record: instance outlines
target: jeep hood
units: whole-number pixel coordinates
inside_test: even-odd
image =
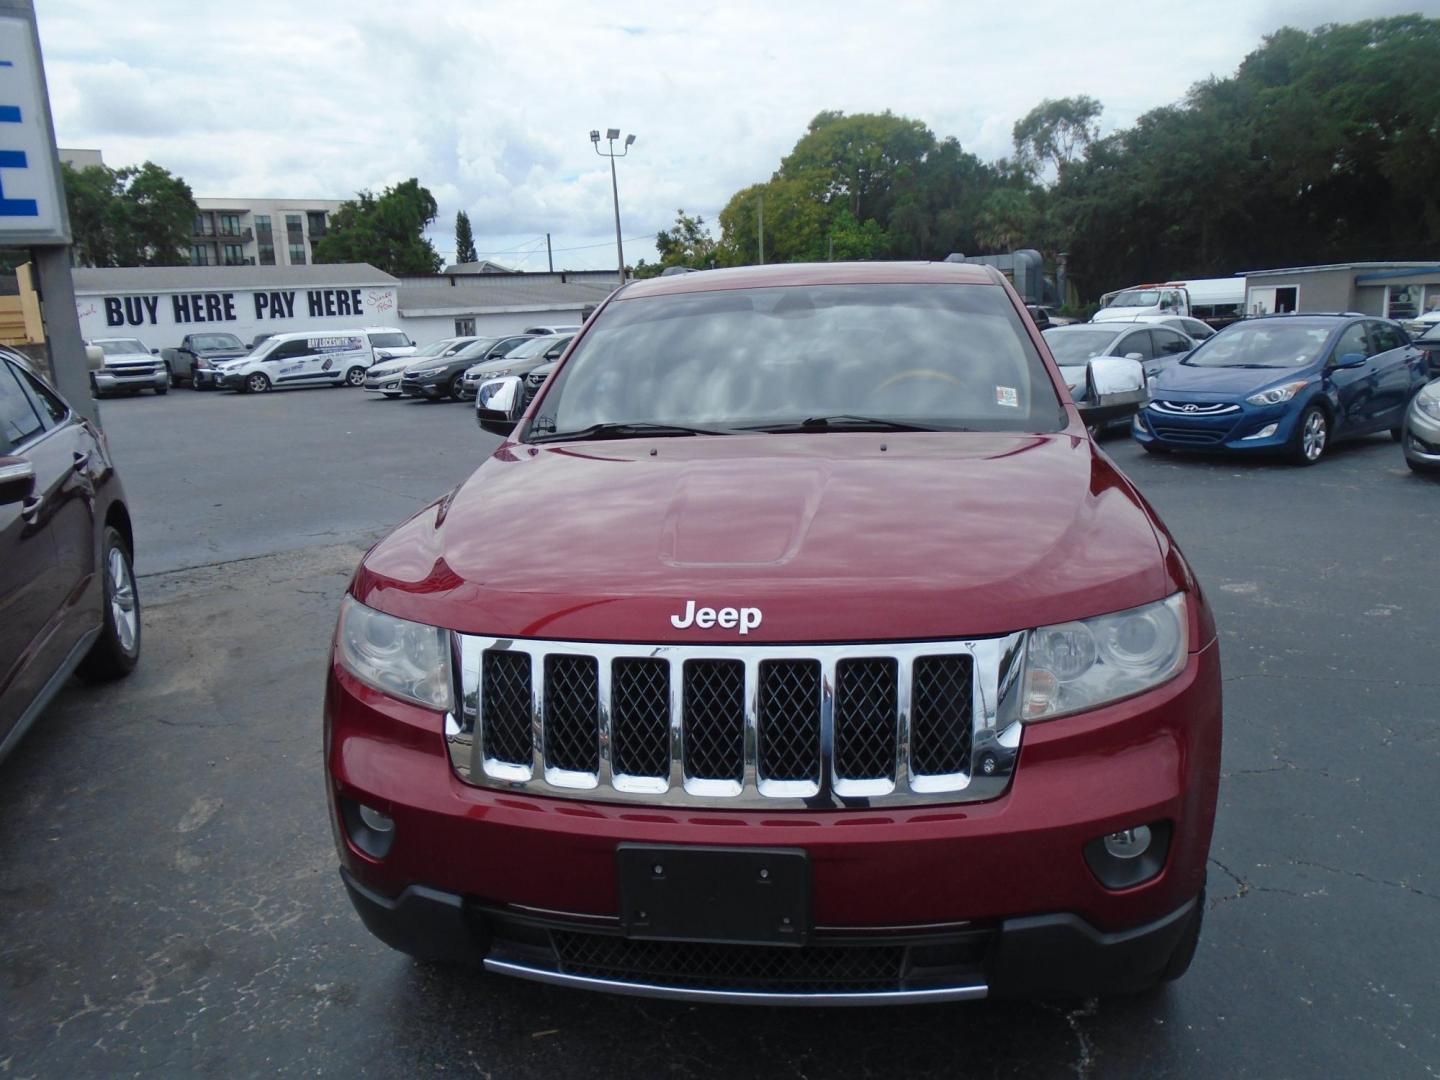
[[[1161,598],[1179,587],[1167,569],[1150,511],[1106,456],[1083,436],[940,433],[824,433],[504,445],[454,492],[405,523],[369,551],[351,587],[362,602],[403,618],[485,635],[621,641],[798,642],[957,638],[991,635],[1118,610]],[[669,620],[692,600],[699,606],[760,607],[764,621],[741,640],[736,629],[674,629]]]

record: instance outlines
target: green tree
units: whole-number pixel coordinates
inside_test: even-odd
[[[1037,223],[1036,209],[1029,193],[1017,187],[1001,187],[991,192],[980,207],[975,226],[975,236],[980,244],[991,251],[1005,253],[1034,243],[1033,237]]]
[[[378,197],[369,191],[360,191],[355,199],[344,202],[331,217],[327,233],[315,247],[315,262],[320,263],[365,262],[391,274],[437,273],[441,265],[441,258],[424,233],[437,216],[438,208],[433,195],[415,177],[385,189]]]
[[[61,164],[76,256],[81,265],[108,267],[131,266],[174,266],[189,263],[187,248],[197,211],[191,190],[184,180],[148,160],[143,165],[114,170],[104,166],[91,166],[81,170]]]
[[[455,227],[456,263],[474,263],[478,261],[478,256],[475,248],[471,224],[466,212],[462,210],[457,212]]]
[[[658,263],[648,263],[642,258],[634,268],[633,277],[644,278],[657,276],[666,268],[680,266],[696,269],[705,269],[715,264],[716,242],[702,216],[689,216],[682,208],[677,211],[676,221],[670,229],[659,232],[656,238],[656,248],[660,258]]]
[[[1052,172],[1057,178],[1063,169],[1079,157],[1099,136],[1098,119],[1104,108],[1096,99],[1083,95],[1073,97],[1043,100],[1013,126],[1012,133],[1017,162],[1023,167],[1037,174]]]

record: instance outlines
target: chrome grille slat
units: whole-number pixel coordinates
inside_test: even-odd
[[[979,640],[841,645],[637,645],[487,638],[455,634],[460,709],[445,719],[453,770],[468,783],[525,793],[602,802],[786,809],[979,801],[1003,793],[1019,750],[1018,689],[1024,634]]]

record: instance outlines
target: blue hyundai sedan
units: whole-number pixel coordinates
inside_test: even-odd
[[[1132,422],[1132,436],[1150,453],[1180,450],[1282,454],[1296,464],[1313,465],[1336,440],[1387,430],[1398,439],[1408,401],[1425,384],[1425,360],[1396,323],[1354,315],[1285,314],[1244,319],[1218,332],[1177,363],[1162,369],[1150,383],[1150,401]]]

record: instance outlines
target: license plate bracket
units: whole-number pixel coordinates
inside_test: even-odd
[[[645,940],[679,940],[716,943],[801,946],[809,939],[812,924],[809,860],[804,849],[620,845],[617,849],[617,875],[621,926],[627,937]]]

